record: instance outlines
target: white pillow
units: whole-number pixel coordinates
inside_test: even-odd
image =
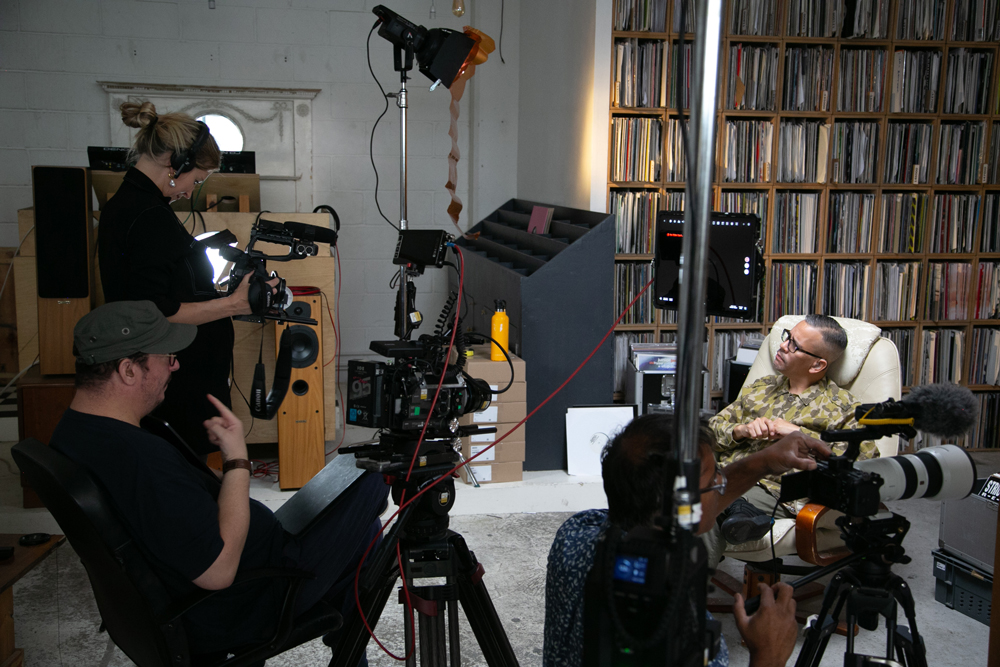
[[[848,346],[841,358],[830,365],[827,376],[840,387],[848,385],[855,379],[872,346],[880,337],[881,329],[875,325],[856,319],[833,317],[845,330],[848,337]],[[769,346],[772,360],[781,344],[781,334],[784,329],[791,329],[801,321],[805,319],[805,315],[785,315],[775,322],[769,336]]]

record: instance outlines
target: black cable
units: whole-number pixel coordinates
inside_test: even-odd
[[[233,353],[231,351],[231,378],[233,387],[235,387],[247,407],[251,420],[249,430],[244,434],[244,438],[248,437],[252,431],[255,424],[255,419],[251,410],[250,405],[248,400],[239,387],[235,377],[235,361]]]
[[[370,56],[370,43],[371,37],[375,30],[381,23],[381,19],[378,19],[372,27],[369,33],[366,48],[366,53],[369,70],[380,91],[385,102],[385,108],[373,125],[369,145],[370,160],[375,174],[375,191],[374,189],[376,207],[381,216],[390,226],[399,231],[399,227],[390,221],[385,214],[381,210],[378,198],[379,178],[378,171],[374,161],[373,144],[375,131],[379,123],[388,111],[389,103],[385,91],[374,72],[372,66]]]
[[[502,53],[503,36],[504,20],[504,10],[505,0],[501,0],[501,16],[500,25],[499,48],[499,53],[502,64],[506,64]]]

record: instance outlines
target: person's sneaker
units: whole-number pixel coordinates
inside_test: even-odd
[[[740,544],[762,538],[768,533],[772,522],[771,517],[741,497],[732,503],[717,519],[723,537],[730,544]]]

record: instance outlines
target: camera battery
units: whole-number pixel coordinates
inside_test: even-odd
[[[347,423],[364,427],[379,428],[383,427],[385,395],[383,383],[385,375],[385,364],[378,362],[371,362],[352,360],[348,364]]]

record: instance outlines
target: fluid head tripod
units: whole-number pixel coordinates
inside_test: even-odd
[[[428,440],[420,444],[419,458],[429,464],[414,470],[408,482],[404,478],[416,442],[409,433],[385,433],[379,442],[355,445],[341,450],[356,454],[358,466],[390,475],[393,499],[398,505],[424,491],[418,500],[402,509],[396,522],[385,535],[362,574],[358,587],[361,611],[373,631],[398,578],[404,578],[405,590],[399,590],[399,602],[404,605],[408,599],[418,617],[416,629],[409,613],[404,612],[404,635],[407,667],[416,666],[417,653],[411,649],[415,631],[421,664],[425,667],[461,667],[458,604],[462,607],[488,664],[492,667],[517,667],[518,662],[483,581],[484,569],[461,535],[449,529],[449,512],[455,501],[454,477],[437,478],[453,468],[461,457],[450,440]],[[360,614],[355,614],[344,629],[330,663],[330,667],[356,667],[370,638]],[[417,585],[418,580],[444,578],[444,584]]]
[[[901,545],[910,525],[906,518],[887,511],[871,517],[853,518],[845,515],[837,520],[851,556],[796,581],[793,586],[797,587],[830,573],[839,570],[828,585],[819,614],[807,630],[806,638],[796,662],[796,667],[818,666],[831,636],[836,630],[841,611],[846,606],[845,624],[850,629],[856,624],[869,631],[877,630],[880,617],[885,619],[886,645],[884,657],[855,654],[854,633],[848,630],[844,664],[858,667],[870,665],[900,665],[904,667],[927,667],[924,641],[918,633],[912,592],[904,579],[891,572],[891,564],[911,562]],[[910,627],[897,625],[898,607],[902,610]]]

